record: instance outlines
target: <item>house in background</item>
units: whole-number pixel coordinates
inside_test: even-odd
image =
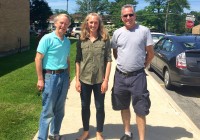
[[[50,16],[48,20],[49,24],[48,28],[46,29],[50,32],[52,31],[55,30],[54,23],[54,19],[56,15],[51,15],[53,16]]]
[[[15,53],[27,50],[29,49],[30,35],[29,33],[30,23],[30,10],[29,1],[25,0],[0,0],[0,47],[0,57],[1,57]]]
[[[200,24],[198,25],[193,27],[192,30],[192,34],[200,34]]]

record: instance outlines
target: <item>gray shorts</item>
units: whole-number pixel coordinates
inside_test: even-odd
[[[151,104],[149,96],[149,92],[147,89],[147,85],[146,74],[144,70],[132,75],[125,75],[121,72],[117,70],[116,70],[114,78],[114,85],[112,91],[112,106],[114,110],[119,110],[128,109],[130,105],[131,100],[132,98],[132,105],[136,114],[144,116],[149,114],[149,111]]]

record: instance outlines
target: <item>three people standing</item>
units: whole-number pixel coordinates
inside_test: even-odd
[[[136,120],[138,127],[139,136],[140,140],[145,140],[145,131],[146,121],[145,116],[148,115],[151,102],[149,98],[149,93],[147,89],[147,85],[146,74],[144,70],[148,65],[154,56],[153,49],[153,41],[149,29],[136,23],[136,15],[132,5],[124,5],[121,10],[121,18],[124,24],[124,26],[116,30],[113,35],[111,43],[107,32],[103,25],[101,17],[96,13],[91,13],[86,16],[81,28],[81,35],[79,41],[77,42],[76,65],[76,81],[75,88],[80,93],[81,103],[81,113],[83,125],[83,134],[76,140],[86,140],[89,136],[90,105],[92,92],[94,93],[96,112],[96,140],[103,140],[104,138],[102,134],[103,130],[105,115],[104,105],[105,93],[107,91],[112,59],[111,54],[111,45],[113,49],[113,54],[117,62],[112,93],[112,105],[114,110],[121,110],[122,122],[123,120],[125,134],[122,136],[121,140],[132,140],[132,134],[130,128],[130,121],[131,117],[129,105],[132,99],[133,108],[136,114]],[[39,90],[43,91],[42,98],[43,107],[40,119],[40,123],[38,139],[43,140],[47,140],[49,124],[51,123],[50,128],[50,139],[60,139],[59,133],[64,113],[64,106],[69,83],[70,64],[69,62],[70,42],[64,35],[70,23],[70,18],[65,14],[60,14],[55,19],[55,23],[56,31],[44,36],[39,43],[35,60],[38,79],[37,86]]]

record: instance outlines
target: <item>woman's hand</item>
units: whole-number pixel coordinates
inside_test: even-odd
[[[81,84],[79,80],[77,80],[75,85],[76,91],[80,93],[81,91]]]
[[[101,92],[104,93],[108,90],[108,80],[104,80],[101,86]]]

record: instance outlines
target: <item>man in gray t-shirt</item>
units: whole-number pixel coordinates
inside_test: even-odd
[[[130,104],[131,99],[132,103],[136,116],[136,120],[138,128],[139,136],[140,140],[144,140],[145,138],[146,115],[148,115],[151,102],[149,98],[149,93],[147,89],[147,85],[146,74],[144,70],[148,65],[153,58],[154,54],[153,49],[153,41],[151,36],[150,31],[147,27],[142,26],[135,23],[136,15],[132,6],[128,4],[123,6],[121,10],[121,18],[124,24],[124,26],[120,28],[115,31],[112,38],[111,43],[113,50],[113,54],[117,62],[117,66],[115,74],[114,83],[112,94],[112,104],[114,110],[121,110],[122,119],[124,124],[124,129],[125,133],[120,140],[132,140],[132,134],[130,131],[130,110],[129,108]]]

